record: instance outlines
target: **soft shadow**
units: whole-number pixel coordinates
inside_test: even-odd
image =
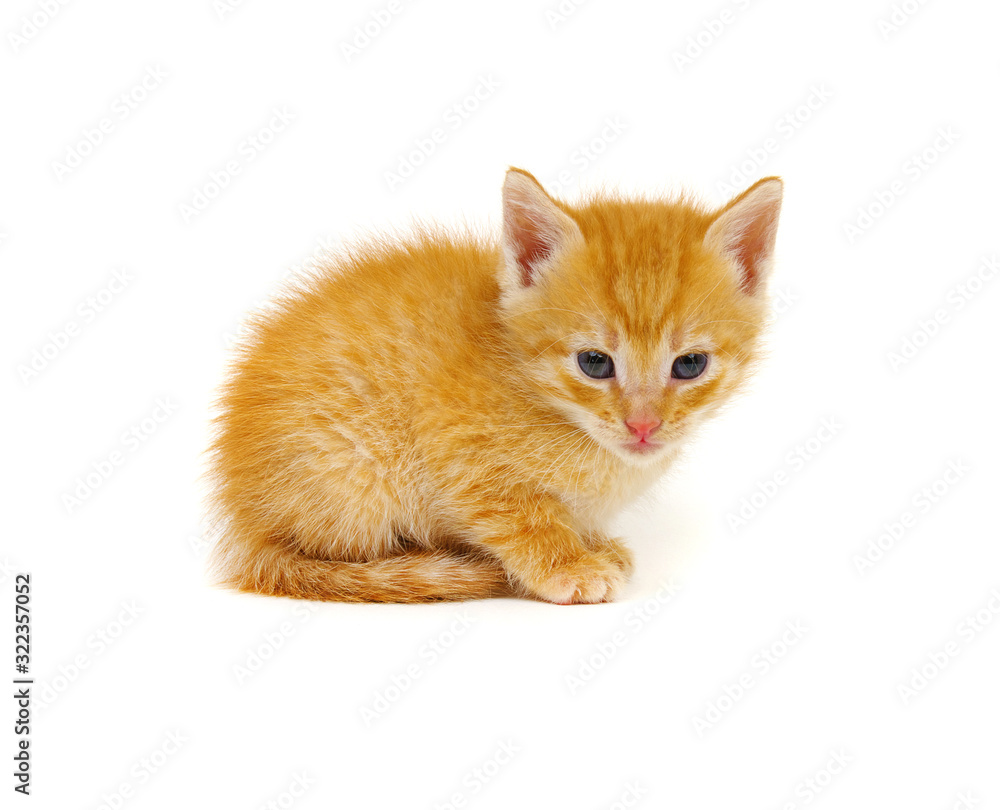
[[[615,535],[624,539],[635,553],[635,569],[628,587],[619,601],[643,599],[655,594],[663,585],[672,582],[677,586],[686,578],[686,574],[708,547],[716,523],[710,505],[703,493],[686,476],[678,475],[660,482],[655,489],[621,516],[615,523],[613,529]]]

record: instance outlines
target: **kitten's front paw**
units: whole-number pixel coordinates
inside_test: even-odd
[[[527,589],[542,599],[559,604],[590,603],[613,600],[625,585],[627,577],[620,561],[614,559],[607,553],[587,551],[571,561],[557,564],[532,576],[520,577]]]
[[[584,536],[583,540],[589,549],[605,556],[611,561],[618,565],[626,578],[630,577],[634,569],[634,563],[632,551],[619,538],[614,538],[598,533],[591,533]]]

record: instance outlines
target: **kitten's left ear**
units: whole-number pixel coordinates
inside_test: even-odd
[[[726,254],[735,261],[740,273],[740,285],[746,293],[753,295],[760,289],[772,266],[777,226],[782,199],[783,184],[779,177],[768,177],[759,181],[727,204],[718,214],[707,230],[704,243],[708,249]]]
[[[508,290],[526,289],[537,283],[556,260],[568,250],[583,243],[583,236],[576,222],[561,210],[532,175],[520,169],[512,168],[507,173],[503,188],[503,227],[502,242],[504,257],[503,281]]]

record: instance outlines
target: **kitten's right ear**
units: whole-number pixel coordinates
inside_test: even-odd
[[[583,243],[583,236],[576,222],[560,209],[532,175],[520,169],[512,168],[507,173],[503,188],[503,223],[502,244],[504,256],[504,284],[508,290],[525,289],[534,286],[557,258],[568,250]]]
[[[779,177],[768,177],[759,181],[729,202],[717,215],[709,227],[704,240],[707,247],[731,258],[735,263],[740,276],[740,286],[748,295],[756,294],[769,274],[773,261],[776,234],[783,193],[783,183]]]

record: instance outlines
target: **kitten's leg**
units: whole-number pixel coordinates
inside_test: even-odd
[[[627,554],[614,544],[606,541],[590,548],[574,527],[565,506],[555,499],[534,493],[522,498],[509,498],[507,503],[477,510],[470,534],[473,540],[500,560],[511,579],[529,594],[558,604],[589,603],[612,600],[624,585],[627,577]]]
[[[630,577],[634,569],[634,561],[632,552],[621,539],[608,536],[601,532],[592,531],[583,534],[583,541],[590,549],[606,555],[620,567],[626,578]]]

